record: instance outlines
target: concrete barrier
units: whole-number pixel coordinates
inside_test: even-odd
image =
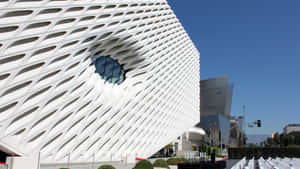
[[[38,158],[19,157],[7,157],[7,165],[8,169],[38,169],[40,168],[39,163],[39,162]]]
[[[0,169],[8,169],[7,165],[5,164],[0,164]]]
[[[94,164],[90,163],[69,163],[71,164],[63,163],[59,163],[41,164],[41,169],[53,169],[66,168],[70,167],[70,169],[97,169],[102,165],[111,165],[115,167],[117,169],[131,169],[136,165],[132,163],[128,164],[126,164],[119,162],[95,162]]]

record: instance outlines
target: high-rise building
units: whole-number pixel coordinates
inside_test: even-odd
[[[283,133],[285,134],[289,134],[295,132],[300,132],[300,124],[290,124],[286,125],[283,129]]]
[[[99,161],[127,159],[131,161],[138,157],[145,158],[150,156],[194,125],[199,122],[199,83],[200,77],[199,68],[200,64],[198,51],[171,9],[166,0],[124,0],[120,1],[110,0],[103,1],[87,0],[54,0],[16,1],[2,0],[0,6],[0,151],[27,157],[40,155],[42,162],[87,162],[92,160]]]
[[[233,84],[229,83],[229,76],[220,76],[222,77],[212,78],[200,81],[200,90],[201,88],[200,97],[200,109],[201,118],[200,123],[196,126],[203,128],[206,132],[209,139],[209,144],[216,145],[228,145],[229,141],[230,119],[231,104],[232,100]]]
[[[231,104],[232,100],[233,84],[229,83],[229,76],[221,76],[221,77],[206,79],[208,80],[201,80],[200,84],[201,88],[200,103],[201,101],[200,107],[201,105],[201,116],[212,115],[221,114],[228,117],[230,116]]]

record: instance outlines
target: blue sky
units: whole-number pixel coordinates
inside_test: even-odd
[[[231,80],[234,84],[234,91],[232,107],[231,111],[232,115],[239,115],[242,111],[242,105],[245,104],[247,108],[246,119],[250,121],[261,119],[263,124],[262,128],[247,129],[248,134],[270,134],[276,131],[281,132],[283,127],[288,123],[300,123],[300,11],[300,0],[289,0],[285,1],[281,0],[168,0],[170,5],[201,53],[200,66],[201,64],[201,79],[225,75],[230,75]]]

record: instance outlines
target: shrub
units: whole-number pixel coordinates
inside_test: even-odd
[[[186,160],[183,158],[169,158],[167,161],[168,165],[176,165],[180,162],[184,162]]]
[[[211,147],[207,147],[207,148],[206,152],[208,156],[209,155],[210,157],[211,153]]]
[[[102,165],[97,169],[114,169],[116,168],[111,165]]]
[[[155,160],[155,161],[153,165],[155,167],[165,168],[169,168],[167,161],[162,159],[159,159]]]
[[[224,156],[220,154],[219,155],[217,152],[216,157],[223,158]]]
[[[142,160],[138,162],[133,169],[153,169],[153,165],[151,164],[152,163],[147,160]]]

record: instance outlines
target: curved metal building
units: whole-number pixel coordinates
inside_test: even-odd
[[[33,156],[40,154],[42,162],[66,162],[69,158],[71,162],[87,162],[93,159],[97,161],[116,160],[127,158],[132,160],[136,157],[148,157],[173,140],[194,125],[199,122],[199,83],[200,79],[199,66],[199,53],[165,0],[6,0],[0,0],[0,150],[12,152],[21,156]]]

